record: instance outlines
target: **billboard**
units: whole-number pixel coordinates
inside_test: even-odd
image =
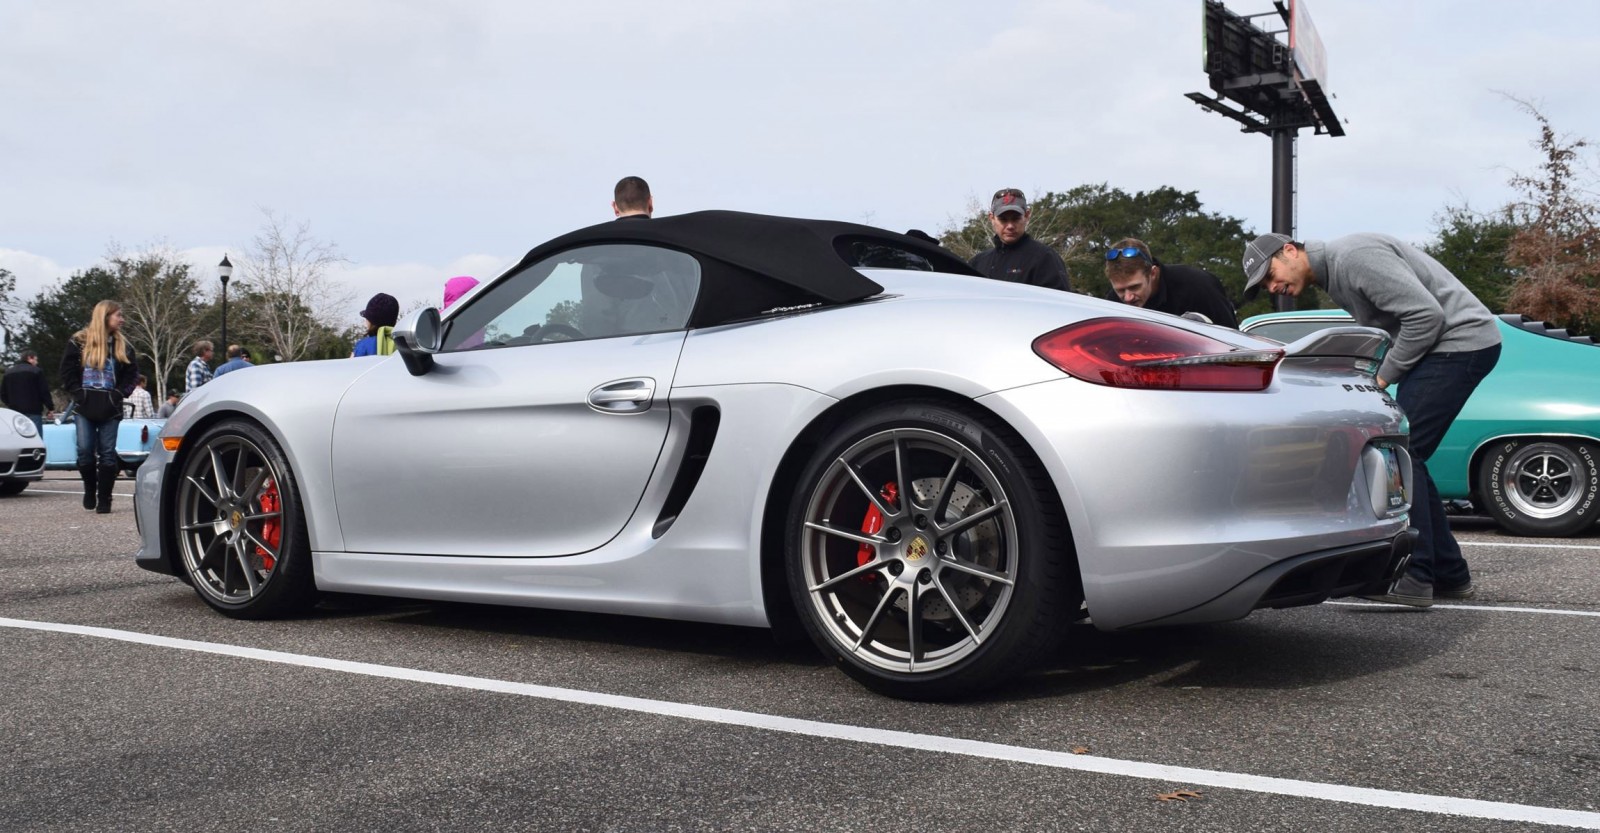
[[[1309,81],[1315,82],[1325,91],[1327,87],[1327,75],[1326,54],[1304,0],[1290,0],[1289,43],[1298,80],[1302,83]]]

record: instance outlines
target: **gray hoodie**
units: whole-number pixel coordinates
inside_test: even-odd
[[[1361,232],[1329,241],[1307,241],[1305,249],[1317,282],[1357,323],[1387,331],[1395,341],[1377,373],[1387,383],[1396,383],[1428,353],[1470,351],[1491,347],[1502,341],[1493,314],[1445,267],[1416,247],[1388,235]]]

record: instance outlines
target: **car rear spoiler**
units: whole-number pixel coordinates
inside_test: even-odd
[[[1341,358],[1381,360],[1391,345],[1391,338],[1384,331],[1374,328],[1350,325],[1333,327],[1317,331],[1285,346],[1285,359]]]

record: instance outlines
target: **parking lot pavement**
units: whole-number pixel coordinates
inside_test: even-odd
[[[1481,591],[1477,600],[1422,611],[1355,603],[1263,612],[1230,624],[1106,634],[1081,626],[1040,673],[979,701],[942,705],[899,703],[868,694],[803,647],[779,647],[757,630],[531,610],[340,598],[302,621],[238,622],[211,613],[182,582],[134,568],[131,502],[122,496],[109,517],[82,511],[73,480],[57,475],[0,505],[0,618],[111,629],[100,636],[7,626],[0,644],[1,735],[9,740],[0,810],[8,829],[402,829],[812,830],[1048,829],[1343,830],[1536,830],[1600,821],[1600,531],[1557,541],[1508,537],[1481,520],[1455,522]],[[1378,799],[1393,792],[1426,803],[1432,811],[1391,809]],[[203,653],[186,644],[151,644],[151,636],[192,641],[225,653]],[[1184,789],[1200,796],[1159,800]]]

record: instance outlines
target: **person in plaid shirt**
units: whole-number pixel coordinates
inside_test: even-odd
[[[155,413],[151,396],[146,388],[148,379],[142,374],[137,377],[136,386],[126,401],[132,405],[132,418],[153,418]]]
[[[212,380],[213,375],[209,362],[213,355],[213,343],[207,340],[202,340],[195,343],[193,349],[195,357],[188,366],[186,372],[186,393],[192,393],[201,386]]]

